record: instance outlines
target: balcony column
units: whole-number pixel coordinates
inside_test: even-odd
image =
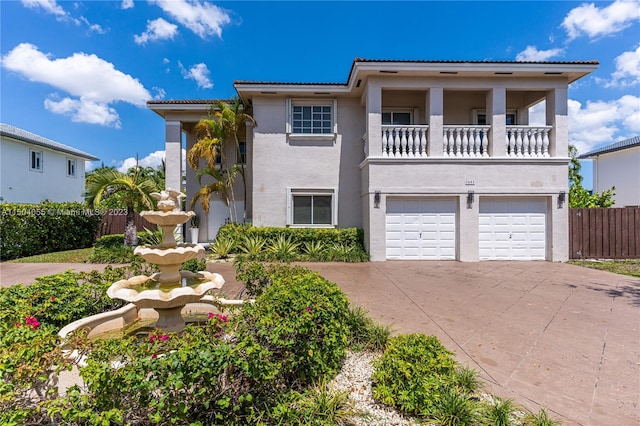
[[[180,121],[166,121],[165,123],[166,175],[166,179],[165,184],[166,188],[170,188],[180,191],[182,190],[182,145],[181,134],[182,130]]]
[[[368,157],[382,157],[382,132],[381,128],[382,114],[382,90],[381,86],[374,85],[371,81],[367,86],[365,104],[366,102],[367,149]]]
[[[425,109],[429,127],[428,130],[428,144],[427,157],[443,157],[443,88],[439,87],[431,87],[429,90],[426,101]]]
[[[568,92],[566,88],[557,88],[546,93],[546,124],[553,127],[549,134],[549,155],[552,157],[568,157]]]
[[[497,87],[492,89],[487,97],[487,103],[486,107],[488,124],[491,124],[489,151],[490,157],[503,157],[507,156],[506,149],[506,89],[503,87]]]

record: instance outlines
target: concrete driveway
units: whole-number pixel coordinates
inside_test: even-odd
[[[565,264],[545,262],[484,262],[478,263],[389,261],[356,264],[324,263],[304,264],[340,286],[353,303],[366,308],[374,319],[393,326],[397,333],[420,332],[437,336],[447,348],[455,352],[459,361],[479,370],[490,392],[505,398],[511,398],[533,411],[544,406],[556,418],[564,421],[566,425],[627,426],[640,424],[640,280],[628,277]],[[0,280],[3,286],[21,281],[28,285],[35,277],[70,269],[102,269],[104,265],[34,264],[13,264],[1,263]],[[235,273],[230,263],[208,264],[208,270],[221,273],[227,282],[223,291],[234,298],[240,286],[234,279]]]
[[[514,400],[532,410],[544,407],[555,417],[570,425],[640,425],[640,280],[566,264],[545,262],[484,262],[478,263],[389,261],[358,264],[310,264],[306,265],[338,284],[354,303],[367,309],[372,317],[385,324],[392,324],[397,333],[419,332],[437,336],[446,347],[455,352],[459,361],[479,370],[491,393]]]

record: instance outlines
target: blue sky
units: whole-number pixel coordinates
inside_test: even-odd
[[[552,61],[599,60],[601,65],[594,74],[570,86],[570,140],[582,151],[640,134],[640,0],[605,2],[540,1],[408,2],[369,1],[307,2],[169,0],[165,1],[109,1],[1,0],[0,5],[0,121],[97,155],[106,165],[126,168],[138,154],[142,165],[157,165],[164,154],[164,121],[145,106],[148,99],[204,99],[227,98],[234,95],[233,80],[308,81],[345,82],[353,59],[532,60]],[[590,170],[586,167],[587,186],[590,186]]]

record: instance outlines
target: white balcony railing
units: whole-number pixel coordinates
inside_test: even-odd
[[[413,158],[427,157],[428,131],[428,125],[414,125],[410,126],[390,125],[382,125],[382,157]]]
[[[485,125],[468,126],[462,125],[447,125],[443,127],[443,157],[488,157],[489,137],[489,133],[491,126]]]
[[[506,141],[506,154],[510,157],[549,157],[549,132],[552,126],[507,126]]]

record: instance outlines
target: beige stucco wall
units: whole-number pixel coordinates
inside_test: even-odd
[[[282,97],[255,97],[253,101],[254,115],[257,125],[254,130],[253,139],[253,149],[254,163],[252,187],[253,208],[252,217],[255,226],[286,226],[287,210],[287,188],[300,189],[333,189],[338,201],[337,215],[339,227],[362,227],[360,176],[359,163],[364,159],[362,136],[365,132],[364,121],[364,111],[356,99],[339,99],[337,105],[337,134],[334,140],[290,139],[285,132],[286,124],[286,99]]]
[[[615,185],[615,207],[636,206],[640,205],[640,147],[632,148],[605,154],[599,156],[593,162],[594,169],[593,172],[594,180],[593,187],[595,192],[601,192],[609,189]]]

